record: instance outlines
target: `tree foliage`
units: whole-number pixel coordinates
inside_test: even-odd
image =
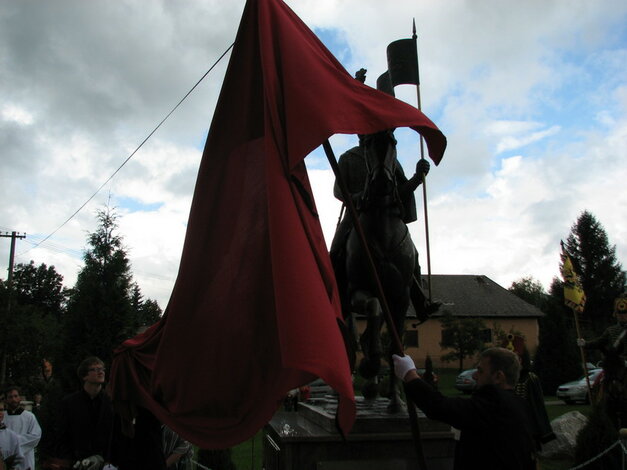
[[[625,273],[616,259],[614,247],[609,245],[607,234],[601,225],[591,213],[584,211],[573,225],[565,244],[566,249],[570,255],[576,272],[580,277],[587,299],[584,313],[579,317],[583,320],[582,326],[587,324],[595,333],[603,330],[612,321],[613,301],[625,288]],[[573,311],[564,305],[564,294],[563,283],[559,278],[554,278],[544,305],[535,303],[534,299],[540,299],[538,287],[534,282],[521,282],[514,286],[510,290],[543,310],[546,315],[539,321],[539,345],[534,361],[534,367],[541,380],[545,393],[553,394],[559,385],[582,375],[582,360],[576,344],[576,335]]]
[[[534,360],[533,368],[539,377],[545,394],[553,395],[560,384],[573,380],[582,375],[582,366],[580,356],[576,344],[576,335],[574,327],[574,320],[572,311],[563,304],[563,284],[559,279],[554,278],[551,285],[544,310],[545,316],[539,320],[539,343]]]
[[[599,333],[613,321],[612,316],[614,300],[625,290],[626,275],[616,257],[616,246],[610,246],[607,234],[602,226],[591,213],[584,211],[573,225],[565,244],[566,248],[572,259],[575,270],[579,276],[587,299],[582,319],[589,322],[594,333]]]
[[[5,355],[3,381],[20,384],[26,387],[27,394],[33,381],[40,376],[42,359],[56,357],[61,346],[59,337],[60,327],[59,322],[63,315],[68,292],[62,285],[63,277],[51,266],[42,265],[36,266],[32,260],[29,264],[19,264],[14,267],[10,308],[8,304],[9,295],[7,283],[0,281],[1,322],[0,341],[3,346]]]
[[[463,360],[468,357],[472,357],[483,349],[485,345],[483,338],[483,332],[486,328],[485,324],[480,318],[460,317],[456,317],[446,310],[443,316],[440,320],[442,324],[442,339],[440,347],[452,350],[441,357],[443,361],[448,362],[459,361],[459,371],[463,370]]]
[[[515,295],[523,300],[545,312],[546,310],[548,299],[548,295],[541,283],[537,280],[530,276],[527,276],[513,282],[508,290]]]
[[[125,340],[135,335],[139,326],[146,324],[145,316],[152,319],[158,318],[159,308],[155,301],[144,301],[138,286],[133,282],[129,260],[121,238],[117,233],[117,216],[113,210],[108,208],[97,212],[98,228],[88,235],[89,249],[85,251],[84,259],[85,265],[79,273],[76,284],[71,294],[64,324],[65,340],[63,354],[64,380],[68,388],[73,381],[76,364],[85,357],[94,355],[100,357],[106,364],[110,364],[114,349]]]
[[[132,288],[131,301],[133,316],[132,328],[134,332],[142,328],[148,327],[158,321],[163,312],[156,301],[149,299],[144,299],[140,289],[137,283],[134,283]]]

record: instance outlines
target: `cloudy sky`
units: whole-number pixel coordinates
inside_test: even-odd
[[[558,272],[559,244],[583,209],[592,212],[605,228],[623,266],[627,260],[627,52],[627,3],[622,0],[524,1],[483,0],[469,1],[289,0],[288,4],[319,36],[351,74],[363,66],[369,71],[367,83],[374,87],[376,77],[386,69],[385,48],[390,41],[410,36],[412,17],[418,25],[423,110],[448,137],[449,146],[441,164],[430,172],[427,183],[432,272],[446,274],[484,274],[506,287],[523,276],[533,276],[546,286]],[[16,262],[54,265],[71,288],[82,265],[87,233],[96,228],[95,212],[108,203],[118,209],[120,229],[142,292],[165,307],[175,280],[198,166],[229,55],[225,57],[176,111],[119,172],[68,222],[64,224],[105,182],[233,42],[243,9],[244,1],[54,0],[0,0],[0,231],[27,233],[16,245]],[[329,244],[340,208],[332,196],[333,176],[321,152],[316,150],[307,160],[325,235]],[[419,156],[417,135],[411,131],[398,132],[399,156],[408,174]],[[410,228],[426,271],[423,216]],[[11,239],[0,237],[0,277],[6,278]],[[337,155],[356,142],[354,136],[337,136],[331,140]],[[416,90],[406,86],[396,90],[399,97],[415,105]]]

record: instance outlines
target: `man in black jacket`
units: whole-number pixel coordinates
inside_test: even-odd
[[[82,467],[95,470],[101,468],[104,462],[111,462],[113,458],[113,435],[114,417],[110,400],[103,388],[105,381],[105,369],[103,361],[96,357],[89,357],[82,361],[77,370],[77,374],[83,385],[81,389],[65,397],[61,402],[62,411],[60,416],[59,433],[59,457],[73,461],[81,461]]]
[[[512,352],[503,348],[489,348],[481,353],[475,376],[477,389],[471,398],[455,397],[445,397],[420,378],[410,357],[393,355],[396,376],[407,383],[406,392],[413,402],[431,419],[442,421],[460,430],[461,432],[455,455],[455,470],[480,468],[486,470],[494,469],[527,470],[536,469],[533,457],[534,449],[528,410],[525,402],[514,394],[513,390],[520,372],[520,364],[517,356]]]
[[[111,464],[122,470],[161,470],[166,468],[161,443],[161,425],[152,414],[142,408],[138,408],[138,413],[134,425],[134,437],[122,435],[119,417],[114,414],[110,398],[104,389],[105,377],[105,369],[103,361],[96,357],[87,357],[78,367],[77,374],[84,384],[81,390],[66,396],[61,403],[62,412],[60,416],[58,454],[62,461],[75,462],[74,469],[85,470],[101,470],[105,464]]]

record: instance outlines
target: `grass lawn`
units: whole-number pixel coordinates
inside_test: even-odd
[[[262,466],[262,456],[263,448],[262,446],[263,434],[262,430],[255,435],[254,439],[251,439],[233,448],[232,453],[232,459],[237,470],[261,470]]]

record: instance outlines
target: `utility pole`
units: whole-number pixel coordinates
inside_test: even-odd
[[[11,245],[7,281],[7,309],[6,307],[7,318],[11,315],[12,293],[12,289],[13,271],[16,239],[22,239],[26,238],[26,234],[20,235],[13,231],[9,234],[8,232],[0,233],[0,237],[5,238],[11,238]],[[7,352],[6,347],[6,342],[3,342],[1,347],[0,378],[0,384],[5,384],[6,378],[6,356]]]

